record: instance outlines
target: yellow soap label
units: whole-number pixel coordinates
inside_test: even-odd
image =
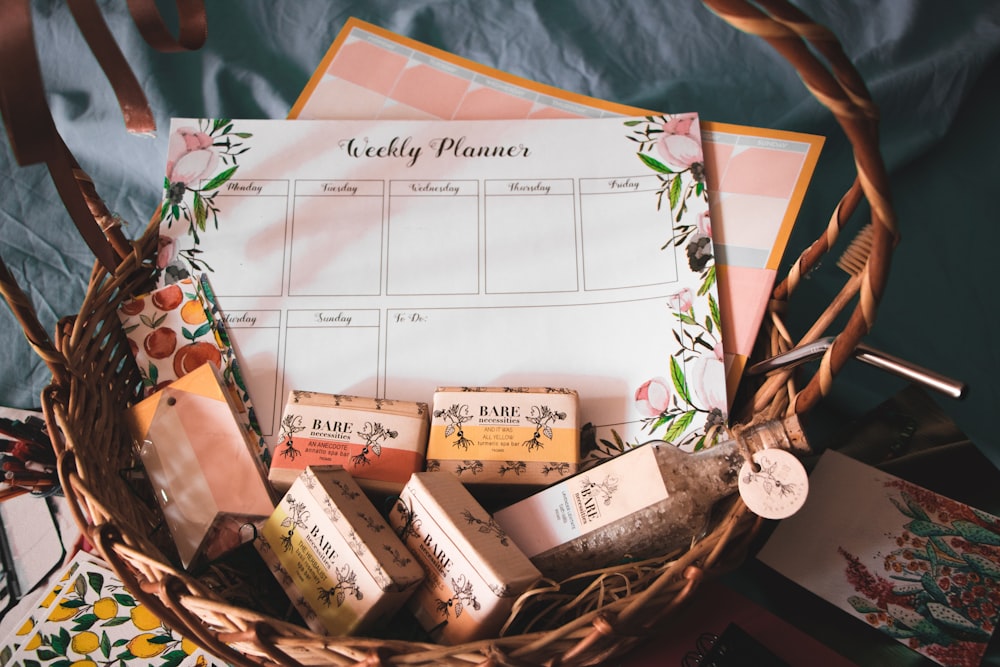
[[[288,577],[297,595],[291,598],[305,603],[307,622],[312,614],[330,634],[345,634],[352,630],[379,594],[379,590],[366,590],[366,576],[347,544],[337,533],[315,522],[315,517],[323,516],[321,509],[312,503],[286,497],[262,527],[262,535],[270,547],[273,557],[280,565],[284,576]]]
[[[436,423],[432,428],[428,457],[449,459],[468,458],[483,460],[516,460],[538,462],[561,461],[576,461],[578,457],[578,438],[576,429],[524,426],[479,425],[456,428]]]
[[[534,391],[505,388],[496,389],[468,388],[441,390],[435,393],[430,435],[427,453],[427,459],[493,461],[517,461],[527,463],[569,462],[574,464],[579,461],[579,431],[576,393],[568,390]]]

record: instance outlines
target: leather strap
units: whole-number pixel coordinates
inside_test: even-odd
[[[80,187],[76,185],[75,174],[79,167],[57,130],[51,115],[44,93],[41,74],[34,41],[29,0],[7,0],[3,6],[3,15],[0,21],[0,107],[11,147],[16,159],[22,165],[46,163],[57,190],[80,233],[98,261],[111,272],[118,265],[119,259],[92,212]]]
[[[123,257],[132,249],[118,222],[98,195],[90,178],[82,169],[64,142],[54,122],[47,102],[33,34],[30,0],[6,0],[0,8],[0,107],[11,147],[19,165],[46,164],[58,192],[75,225],[97,260],[109,271],[113,271]],[[95,0],[68,0],[68,8],[116,94],[127,130],[134,133],[151,133],[155,131],[155,120],[147,99],[126,59],[114,39]],[[128,6],[134,22],[147,43],[163,52],[198,49],[207,39],[207,18],[203,0],[176,0],[180,26],[177,39],[172,36],[154,0],[128,0]]]
[[[67,4],[78,26],[115,92],[122,112],[126,127],[130,132],[152,134],[156,128],[154,117],[146,97],[128,62],[113,37],[95,0],[68,0]]]
[[[154,0],[127,0],[128,8],[141,34],[149,45],[160,52],[174,52],[188,50],[196,50],[203,45],[207,37],[207,18],[203,0],[175,0],[179,22],[179,36],[174,38],[167,26]]]

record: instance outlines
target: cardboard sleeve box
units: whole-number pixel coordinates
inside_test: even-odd
[[[439,387],[434,394],[431,427],[427,451],[427,471],[441,470],[456,474],[464,484],[488,487],[518,486],[528,491],[549,485],[577,472],[580,460],[580,442],[577,392],[571,389],[535,387]]]
[[[136,448],[151,483],[184,567],[192,570],[242,544],[240,529],[243,525],[269,517],[277,499],[266,479],[266,472],[257,454],[255,434],[237,417],[237,411],[216,367],[210,361],[154,393],[130,409],[127,418]]]
[[[340,466],[310,466],[299,476],[260,530],[254,545],[311,629],[322,634],[339,635],[359,633],[385,624],[404,603],[424,577],[424,571],[379,513],[352,476]]]
[[[516,599],[541,578],[541,574],[489,514],[473,497],[455,475],[445,472],[425,472],[413,474],[390,513],[389,521],[424,568],[427,577],[407,603],[418,621],[434,640],[447,644],[456,644],[495,636],[508,617]]]
[[[345,468],[366,491],[383,494],[398,494],[412,473],[424,470],[429,423],[427,403],[331,394],[307,391],[291,391],[288,397],[280,426],[280,433],[269,472],[269,479],[278,491],[285,492],[307,466],[339,465]]]

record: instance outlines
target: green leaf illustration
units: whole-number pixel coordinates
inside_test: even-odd
[[[954,535],[955,531],[947,527],[930,521],[920,520],[913,520],[905,526],[909,531],[916,535],[924,537],[933,536]]]
[[[912,511],[903,503],[898,499],[894,497],[890,497],[889,499],[892,504],[905,516],[912,519],[917,519],[918,517],[914,515]]]
[[[978,641],[984,641],[989,639],[991,635],[976,624],[951,607],[935,602],[928,602],[927,607],[928,614],[938,623],[948,629],[960,631],[961,635],[971,637]]]
[[[679,395],[686,405],[691,405],[692,401],[684,372],[680,365],[675,357],[670,357],[670,363],[671,377],[673,384]]]
[[[673,171],[663,164],[654,158],[644,153],[637,153],[638,156],[645,165],[657,172],[665,174],[672,174]]]
[[[671,442],[681,437],[687,430],[697,413],[694,409],[680,415],[671,425],[664,436],[665,441]]]
[[[101,625],[104,627],[113,627],[127,623],[132,619],[128,616],[117,616],[110,619]]]
[[[876,605],[865,598],[860,596],[850,596],[848,599],[848,603],[858,612],[862,614],[875,613],[884,611]]]
[[[926,513],[917,501],[905,492],[901,492],[901,496],[911,511],[914,517],[915,518],[923,520],[930,520],[929,516]]]
[[[925,618],[917,611],[897,605],[888,605],[888,613],[898,623],[914,631],[924,643],[935,643],[947,646],[953,642],[952,638],[933,622]]]
[[[970,567],[981,575],[996,580],[1000,580],[1000,565],[986,557],[979,554],[966,553],[961,556],[969,565]]]
[[[721,316],[719,306],[713,294],[709,294],[708,302],[712,320],[717,328],[721,330]],[[713,271],[714,273],[714,266]]]
[[[1000,529],[1000,518],[993,515],[974,508],[970,508],[975,516],[985,523],[993,525]]]
[[[50,646],[61,655],[66,655],[66,654],[71,642],[71,636],[64,626],[58,632],[50,637]]]
[[[137,604],[133,596],[128,594],[120,593],[115,593],[112,597],[120,604],[124,606],[136,606]]]
[[[957,559],[959,556],[946,542],[939,537],[934,536],[929,538],[931,542],[940,552]]]
[[[937,601],[943,603],[947,603],[947,594],[941,589],[933,575],[929,572],[925,572],[921,578],[921,582],[924,590],[933,598]]]
[[[703,296],[708,293],[716,281],[716,268],[714,264],[706,269],[705,277],[697,293],[699,296]]]
[[[106,659],[110,657],[111,648],[111,643],[107,633],[102,631],[99,644],[100,648],[102,654]]]
[[[228,181],[238,169],[238,166],[232,166],[214,177],[207,183],[203,186],[202,191],[208,191],[215,190]]]
[[[669,196],[670,209],[674,210],[680,201],[682,192],[682,180],[679,175],[672,180],[670,187]]]
[[[962,520],[952,521],[952,525],[959,535],[968,540],[978,544],[994,546],[1000,546],[1000,535],[972,522]]]
[[[205,205],[204,200],[198,192],[194,192],[194,197],[193,206],[194,224],[195,228],[205,232],[207,221],[207,209]]]
[[[82,614],[74,618],[74,624],[72,628],[75,631],[89,630],[99,619],[97,615],[93,613],[85,613],[87,614]]]

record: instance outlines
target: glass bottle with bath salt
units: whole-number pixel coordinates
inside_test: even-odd
[[[807,473],[793,452],[806,453],[810,448],[796,416],[745,427],[738,436],[692,454],[661,440],[645,443],[496,512],[493,516],[510,537],[544,575],[557,581],[624,562],[663,556],[692,544],[706,529],[712,509],[721,500],[738,491],[750,509],[764,518],[780,519],[795,513],[804,501],[808,486]]]

